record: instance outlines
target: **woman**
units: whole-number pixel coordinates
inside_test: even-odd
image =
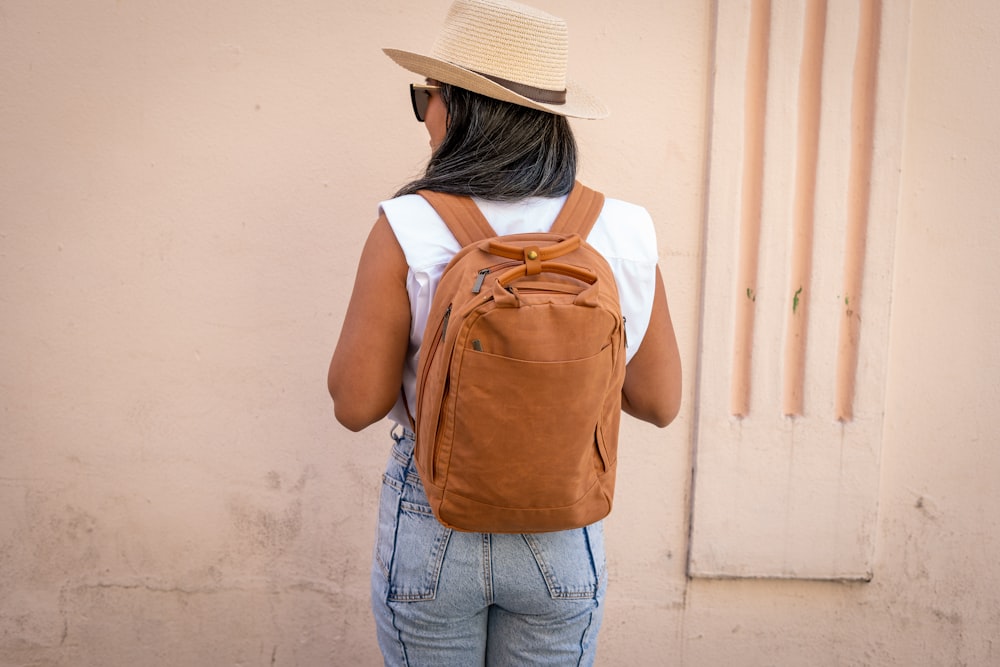
[[[602,105],[566,78],[566,26],[560,19],[505,0],[458,0],[452,7],[431,56],[386,49],[395,62],[426,79],[424,84],[410,86],[413,109],[428,131],[432,153],[425,174],[384,203],[363,250],[347,315],[330,367],[328,382],[338,421],[355,432],[388,416],[397,424],[381,495],[378,536],[372,574],[372,598],[380,645],[387,665],[592,665],[606,588],[602,523],[567,531],[529,535],[483,534],[452,531],[434,519],[413,463],[413,441],[406,405],[415,405],[417,359],[434,290],[445,266],[460,246],[418,191],[423,189],[472,196],[498,234],[548,230],[576,180],[576,145],[566,117],[599,118],[607,114]],[[677,346],[657,265],[655,232],[645,209],[609,198],[588,240],[609,261],[618,284],[629,344],[622,402],[624,412],[662,427],[673,421],[680,403],[680,368]]]

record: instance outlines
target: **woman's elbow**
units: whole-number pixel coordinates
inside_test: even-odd
[[[682,389],[680,377],[680,372],[673,374],[672,381],[665,390],[663,398],[658,403],[655,419],[652,423],[661,428],[668,426],[675,420],[679,413],[682,401]]]
[[[376,421],[378,419],[371,419],[368,415],[362,414],[358,411],[345,406],[335,400],[334,405],[334,413],[337,420],[344,427],[353,432],[359,432]]]
[[[672,423],[679,413],[679,401],[649,402],[639,405],[629,402],[623,395],[623,410],[631,416],[660,428],[664,428]]]
[[[659,406],[655,411],[650,414],[650,418],[646,421],[660,428],[664,428],[671,424],[678,415],[680,406],[678,400],[667,404]]]
[[[681,405],[681,389],[679,376],[674,378],[669,382],[639,387],[634,386],[624,387],[621,395],[623,411],[636,418],[660,428],[668,426],[677,418]]]
[[[334,415],[338,422],[350,431],[357,432],[376,422],[388,413],[388,408],[380,414],[374,414],[378,411],[373,409],[373,405],[371,401],[358,400],[358,392],[337,382],[335,377],[332,373],[328,380],[328,390],[334,405]]]
[[[331,390],[334,406],[334,415],[339,423],[351,431],[358,432],[377,422],[388,414],[391,405],[383,409],[380,402],[377,406],[374,401],[357,400],[356,393],[346,392],[342,393]]]

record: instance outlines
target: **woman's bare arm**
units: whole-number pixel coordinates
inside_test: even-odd
[[[406,285],[408,267],[402,250],[384,214],[373,226],[361,255],[354,288],[338,342],[329,367],[328,384],[338,421],[352,431],[358,431],[386,416],[400,394],[403,370],[409,340],[410,308]]]
[[[622,392],[622,407],[625,413],[663,428],[673,421],[679,410],[681,399],[681,367],[677,344],[660,272],[657,267],[655,293],[649,325],[638,350],[627,366],[625,380]]]

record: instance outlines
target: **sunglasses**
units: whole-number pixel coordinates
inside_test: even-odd
[[[436,85],[422,84],[410,84],[410,94],[413,110],[417,120],[424,123],[430,99],[431,92],[440,90],[440,86]]]

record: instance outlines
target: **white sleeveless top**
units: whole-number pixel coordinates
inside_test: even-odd
[[[411,311],[410,340],[403,377],[406,400],[411,409],[416,405],[416,377],[419,352],[434,293],[447,263],[462,248],[429,203],[420,195],[407,195],[383,202],[380,205],[405,255],[408,266],[407,286]],[[626,325],[627,343],[626,364],[640,347],[649,322],[655,287],[655,272],[658,258],[655,231],[651,218],[644,208],[618,200],[606,198],[604,207],[587,240],[608,262],[614,274]],[[536,197],[514,202],[475,201],[490,224],[499,235],[548,231],[566,200],[566,196],[555,198]],[[406,410],[401,398],[389,414],[390,419],[401,425],[410,425]]]

